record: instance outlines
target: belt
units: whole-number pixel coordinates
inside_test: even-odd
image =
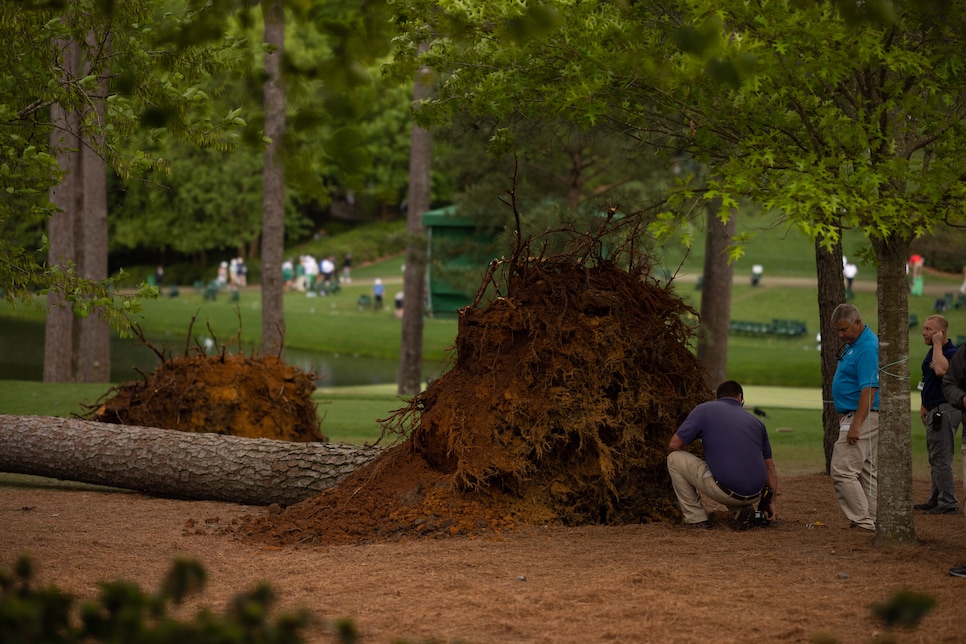
[[[927,407],[927,411],[932,411],[944,405],[948,405],[950,403],[946,402],[943,402]]]
[[[761,490],[751,495],[742,495],[731,490],[726,486],[716,480],[715,482],[719,489],[731,498],[741,501],[750,501],[756,499],[761,496]]]
[[[840,412],[840,414],[847,417],[852,416],[856,413],[856,410],[850,410],[852,411],[848,411]],[[878,413],[879,409],[872,409],[871,408],[870,413]]]

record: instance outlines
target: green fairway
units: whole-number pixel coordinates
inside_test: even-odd
[[[388,417],[393,411],[404,406],[405,402],[395,393],[396,385],[338,389],[320,389],[313,393],[313,401],[318,404],[318,415],[322,421],[321,428],[323,433],[330,441],[360,444],[375,441],[381,433],[381,427],[377,420]],[[109,392],[111,386],[106,384],[43,383],[31,381],[8,381],[0,381],[0,414],[35,416],[52,416],[65,417],[73,415],[83,415],[100,397]]]
[[[824,471],[824,460],[821,389],[792,388],[753,385],[744,387],[746,409],[751,410],[757,407],[768,415],[761,419],[767,427],[779,473],[788,475]],[[914,474],[928,477],[929,471],[925,443],[925,430],[919,418],[919,398],[917,394],[910,399],[911,442]],[[954,472],[960,472],[961,455],[957,451]]]

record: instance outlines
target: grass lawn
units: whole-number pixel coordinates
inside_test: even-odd
[[[401,321],[394,316],[392,298],[402,284],[387,284],[387,306],[378,312],[370,308],[361,309],[357,303],[360,294],[371,294],[371,283],[358,279],[333,296],[308,298],[305,293],[293,291],[284,295],[286,347],[328,353],[349,353],[374,358],[397,359],[400,353]],[[227,344],[236,351],[239,338],[246,349],[258,343],[261,335],[261,292],[256,286],[241,292],[236,306],[227,293],[221,293],[215,301],[209,301],[191,287],[181,288],[178,297],[163,295],[157,299],[143,301],[143,311],[132,319],[152,342],[163,343],[166,349],[179,353],[185,349],[190,326],[192,341],[214,336],[220,344]],[[436,362],[444,359],[457,333],[456,319],[428,319],[424,320],[423,346],[424,360]],[[13,307],[4,301],[0,303],[0,315],[42,321],[43,313],[34,307]]]
[[[404,402],[395,392],[395,385],[379,385],[355,388],[325,389],[315,390],[312,400],[318,404],[318,414],[322,421],[321,430],[331,441],[361,444],[376,440],[381,432],[381,427],[377,420],[388,417],[393,411],[404,406]],[[82,414],[111,388],[109,384],[67,384],[8,380],[0,382],[0,414],[36,416],[56,416],[63,417]]]
[[[820,388],[790,388],[767,386],[745,386],[745,409],[757,407],[765,411],[768,416],[761,419],[766,425],[779,474],[790,475],[819,472],[825,470],[821,412],[822,398]],[[925,430],[919,417],[919,397],[914,396],[910,406],[911,442],[914,475],[929,476],[929,469],[925,443]],[[957,449],[953,472],[961,472],[961,455]]]
[[[732,334],[729,340],[728,375],[746,385],[769,385],[793,387],[820,387],[820,359],[815,336],[819,325],[816,288],[768,286],[767,279],[760,288],[737,284],[733,290],[732,319],[767,322],[777,317],[806,321],[808,333],[794,338],[771,336],[763,338]],[[362,293],[369,293],[371,287],[360,278],[336,295],[327,297],[309,297],[293,291],[285,295],[286,347],[328,353],[346,353],[377,358],[398,359],[400,343],[400,323],[389,306],[378,312],[358,309],[357,300]],[[244,291],[236,307],[224,293],[213,303],[186,287],[177,298],[165,297],[144,302],[144,310],[138,319],[150,340],[163,343],[166,348],[179,354],[184,349],[189,326],[193,317],[192,337],[202,339],[214,333],[220,343],[227,343],[240,334],[245,348],[252,346],[260,337],[261,301],[257,287]],[[458,330],[454,319],[426,319],[424,326],[424,359],[430,363],[444,360]],[[910,329],[910,391],[915,392],[921,358],[926,352],[920,336],[922,322],[932,311],[934,297],[910,297],[910,313],[916,314],[920,323]],[[874,329],[877,323],[875,292],[858,291],[853,301]],[[952,339],[966,334],[966,309],[947,311]],[[42,322],[41,312],[0,302],[0,314],[33,319]],[[678,294],[697,309],[701,293],[683,283],[678,285]],[[388,299],[402,286],[391,283],[387,289]],[[949,288],[955,292],[959,285],[950,281]]]

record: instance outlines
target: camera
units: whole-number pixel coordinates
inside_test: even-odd
[[[765,486],[762,491],[757,509],[754,513],[752,520],[752,525],[756,527],[766,527],[771,525],[768,512],[773,491],[769,486]]]

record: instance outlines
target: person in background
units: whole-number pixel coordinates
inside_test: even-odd
[[[878,361],[878,337],[863,321],[857,308],[850,304],[840,304],[832,311],[831,322],[840,340],[846,342],[837,355],[837,366],[832,385],[832,396],[835,410],[840,416],[840,434],[833,448],[830,466],[831,476],[839,505],[851,526],[874,531],[877,512],[877,467],[879,418],[878,407],[879,368]]]
[[[914,279],[922,276],[922,271],[924,263],[924,259],[919,253],[915,253],[910,256],[908,263],[911,269],[911,277]]]
[[[844,267],[843,271],[846,282],[846,295],[847,299],[853,297],[853,283],[858,271],[857,267],[854,263],[849,263]]]
[[[242,257],[238,257],[236,261],[236,284],[238,288],[247,288],[247,265]]]
[[[295,276],[294,265],[292,259],[286,259],[282,264],[281,271],[282,269],[283,288],[284,292],[290,292]]]
[[[777,474],[766,429],[762,422],[743,409],[744,400],[742,386],[734,381],[726,381],[717,388],[715,401],[703,403],[694,408],[671,438],[668,447],[667,465],[673,489],[686,523],[700,529],[712,529],[699,493],[725,506],[732,512],[739,530],[749,528],[754,515],[754,504],[759,501],[767,486],[771,491],[767,512],[769,522],[776,519],[775,495],[777,488]],[[684,450],[696,439],[702,439],[705,459]]]
[[[374,310],[381,310],[383,306],[383,299],[385,290],[385,286],[380,278],[376,278],[373,285]]]
[[[947,402],[954,408],[962,413],[966,407],[966,351],[958,350],[950,361],[948,368],[942,379],[942,391]],[[966,563],[949,569],[949,575],[957,577],[966,578]],[[963,462],[963,473],[966,477],[966,458]],[[966,457],[966,442],[962,447],[964,457]],[[964,479],[964,486],[966,486],[966,478]]]
[[[333,256],[326,256],[321,260],[319,269],[321,276],[322,282],[326,290],[331,290],[335,274],[336,268]]]
[[[342,275],[342,281],[347,284],[351,283],[351,275],[352,257],[351,252],[346,252],[343,260],[341,269]]]
[[[219,268],[217,274],[217,279],[216,279],[219,289],[223,289],[227,287],[229,278],[229,266],[227,261],[223,261],[219,264]]]
[[[926,429],[926,442],[931,474],[931,484],[930,495],[926,502],[914,505],[914,509],[924,511],[929,514],[939,514],[954,513],[958,510],[953,471],[955,436],[962,419],[962,412],[948,403],[942,390],[942,381],[949,368],[949,362],[957,352],[955,345],[948,338],[948,321],[942,315],[931,315],[924,321],[922,335],[925,344],[930,347],[922,363],[922,379],[917,386],[921,393],[920,417]]]
[[[316,281],[320,271],[318,262],[314,256],[308,254],[304,256],[304,260],[306,284],[306,290],[314,292],[316,285]]]

